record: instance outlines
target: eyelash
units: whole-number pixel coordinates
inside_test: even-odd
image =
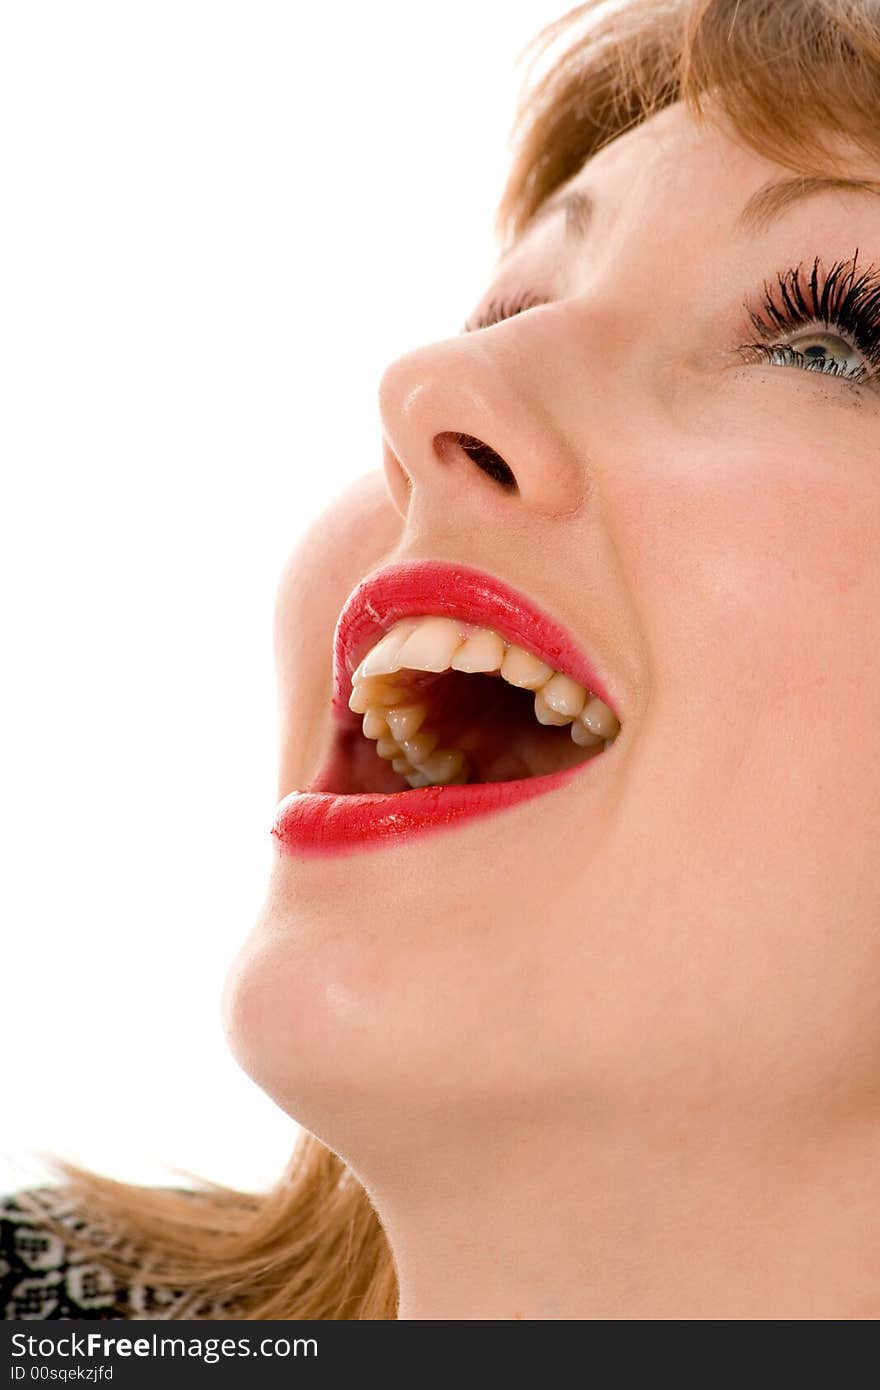
[[[743,305],[751,323],[763,340],[740,347],[742,354],[756,354],[777,365],[795,366],[860,383],[867,379],[869,370],[862,366],[854,370],[832,357],[809,358],[790,345],[776,341],[777,335],[818,324],[827,331],[838,329],[880,374],[880,273],[873,266],[856,276],[858,249],[850,260],[836,261],[824,275],[817,256],[807,278],[803,262],[776,276],[775,286],[765,280],[760,311],[752,308],[747,299]],[[506,299],[491,299],[482,314],[467,326],[469,331],[485,328],[550,301],[528,290]]]
[[[530,291],[524,291],[508,299],[491,299],[482,314],[466,325],[466,331],[474,331],[492,326],[531,308],[550,302],[547,298],[541,297]]]

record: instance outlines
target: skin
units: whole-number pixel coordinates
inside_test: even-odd
[[[697,124],[677,105],[617,139],[586,164],[572,184],[592,191],[599,211],[584,243],[566,242],[560,219],[536,227],[500,265],[485,299],[533,289],[555,303],[411,352],[390,365],[380,384],[385,469],[360,478],[300,542],[282,581],[276,623],[283,749],[279,793],[307,785],[328,748],[332,628],[348,592],[375,565],[403,558],[459,559],[504,577],[566,624],[605,675],[624,727],[616,745],[586,777],[547,797],[427,840],[335,860],[276,859],[264,910],[229,977],[225,1023],[238,1060],[272,1098],[349,1161],[383,1218],[399,1271],[402,1318],[875,1318],[880,1316],[880,731],[876,693],[880,685],[880,389],[737,355],[756,336],[741,305],[779,271],[814,258],[880,260],[880,199],[832,191],[793,206],[761,234],[737,231],[734,219],[755,188],[792,172],[753,152],[724,124]],[[438,454],[431,441],[455,429],[489,442],[514,471],[519,491],[506,491],[462,453]],[[837,171],[880,176],[861,154],[839,149]]]

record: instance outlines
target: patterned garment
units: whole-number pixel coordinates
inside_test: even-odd
[[[5,1320],[166,1319],[183,1315],[193,1318],[236,1317],[230,1305],[207,1301],[146,1282],[121,1283],[99,1262],[85,1256],[44,1224],[16,1195],[0,1198],[0,1313]],[[91,1243],[111,1247],[137,1265],[134,1250],[94,1229],[58,1190],[40,1187],[27,1193],[48,1214],[72,1232],[88,1230]]]

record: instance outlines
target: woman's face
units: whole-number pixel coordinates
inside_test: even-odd
[[[564,625],[604,677],[623,727],[608,755],[552,793],[443,832],[334,858],[276,856],[266,907],[229,980],[226,1024],[240,1062],[287,1110],[368,1171],[393,1147],[532,1130],[554,1133],[626,1110],[667,1124],[702,1107],[799,1108],[808,1115],[854,1104],[871,1079],[880,1040],[880,641],[880,346],[845,326],[773,323],[762,289],[785,311],[777,276],[795,268],[808,309],[814,259],[820,277],[858,252],[858,271],[880,264],[880,197],[845,188],[742,211],[763,185],[793,177],[718,128],[698,128],[678,105],[619,138],[588,162],[569,185],[592,202],[546,216],[503,261],[470,323],[493,301],[543,298],[551,302],[409,353],[390,365],[380,385],[386,467],[360,479],[307,533],[284,574],[276,619],[282,722],[281,794],[307,786],[328,754],[333,626],[349,593],[368,571],[397,560],[436,559],[477,566],[520,590]],[[505,488],[464,452],[435,450],[437,435],[457,430],[477,436],[506,461],[518,488]],[[766,343],[793,343],[798,353],[740,352],[761,339],[743,300],[769,325]],[[842,150],[837,173],[880,179],[880,169]],[[837,361],[839,374],[807,368],[823,352]]]

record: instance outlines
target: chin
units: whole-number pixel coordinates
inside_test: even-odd
[[[289,1115],[344,1158],[359,1175],[381,1174],[396,1157],[410,1163],[423,1143],[428,1150],[449,1131],[496,1127],[551,1100],[554,1087],[524,1051],[524,1038],[536,1033],[536,1019],[523,1020],[522,955],[504,922],[479,924],[465,913],[453,924],[446,904],[411,928],[402,913],[390,920],[381,900],[368,920],[356,914],[363,897],[351,889],[342,903],[331,885],[326,892],[323,912],[297,894],[281,862],[275,873],[263,912],[228,972],[223,999],[223,1023],[230,1048],[242,1069]]]
[[[442,1075],[440,1063],[416,1032],[412,1037],[413,1019],[423,1014],[410,983],[402,999],[400,973],[365,924],[344,920],[338,904],[329,923],[293,907],[286,893],[273,882],[265,909],[228,971],[222,1002],[222,1018],[227,1041],[238,1064],[285,1113],[347,1159],[370,1153],[380,1133],[386,1160],[395,1125],[429,1099],[426,1077]]]

